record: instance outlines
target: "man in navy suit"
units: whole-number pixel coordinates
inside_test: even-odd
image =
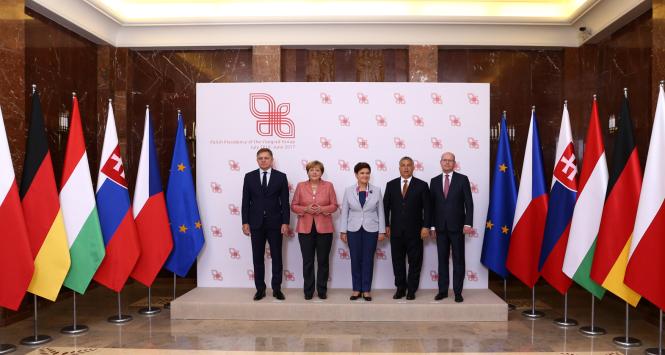
[[[389,181],[386,186],[383,203],[386,223],[386,235],[390,238],[392,261],[395,279],[396,291],[392,299],[400,299],[406,295],[407,300],[414,300],[419,283],[423,257],[423,240],[429,236],[430,222],[430,193],[427,183],[413,176],[414,168],[414,161],[409,157],[405,156],[399,160],[400,177]],[[407,255],[408,257],[408,277],[406,266]]]
[[[272,168],[273,156],[271,149],[262,148],[257,151],[257,161],[260,168],[245,174],[242,197],[242,230],[245,235],[251,237],[256,293],[253,300],[257,301],[265,297],[266,293],[264,256],[266,240],[269,244],[272,260],[272,276],[271,285],[274,297],[283,301],[285,297],[281,290],[282,276],[282,236],[288,234],[290,213],[288,184],[286,175]]]
[[[449,284],[449,253],[452,248],[453,274],[453,289],[455,296],[455,302],[463,302],[462,291],[465,273],[465,242],[464,235],[472,233],[473,217],[473,204],[470,183],[467,176],[454,172],[455,162],[455,157],[453,153],[447,152],[442,154],[440,162],[443,173],[431,179],[430,188],[433,214],[432,221],[432,235],[436,237],[437,243],[439,280],[438,285],[439,290],[434,300],[441,300],[447,297]]]

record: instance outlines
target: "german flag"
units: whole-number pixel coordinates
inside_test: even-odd
[[[20,190],[20,196],[22,203],[35,270],[27,291],[50,300],[55,301],[61,287],[70,267],[70,257],[63,217],[61,211],[51,158],[48,148],[42,112],[38,93],[34,92],[32,96],[32,109],[27,140],[25,161]]]

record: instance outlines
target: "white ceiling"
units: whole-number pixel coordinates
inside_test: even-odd
[[[106,43],[119,47],[145,48],[166,47],[173,48],[269,45],[302,46],[391,46],[418,45],[541,47],[575,47],[613,31],[650,8],[651,2],[646,0],[376,0],[26,0],[26,6],[99,43]]]

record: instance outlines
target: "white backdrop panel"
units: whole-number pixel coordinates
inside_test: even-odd
[[[321,160],[325,166],[324,180],[333,181],[340,204],[346,187],[355,183],[353,167],[358,161],[367,161],[372,167],[371,183],[384,190],[386,182],[399,176],[398,161],[405,154],[415,159],[415,176],[427,181],[441,172],[439,161],[442,152],[451,151],[456,154],[459,172],[468,175],[472,184],[474,203],[474,227],[477,233],[466,238],[466,271],[465,288],[487,288],[487,270],[479,262],[489,193],[489,84],[479,83],[235,83],[231,84],[197,84],[197,182],[197,192],[206,242],[198,261],[198,287],[254,287],[250,239],[242,234],[240,211],[243,178],[245,173],[256,168],[255,151],[262,147],[268,147],[274,151],[275,168],[287,174],[292,192],[297,182],[307,179],[304,165],[311,160]],[[351,288],[349,249],[335,232],[331,255],[329,288]],[[297,236],[291,236],[283,242],[284,269],[283,286],[289,288],[302,288],[302,259]],[[373,288],[394,288],[389,240],[378,243]],[[428,239],[426,243],[420,288],[438,288],[436,240]],[[268,252],[266,258],[266,280],[269,285],[271,270]],[[291,227],[295,228],[295,216],[292,212]],[[333,217],[338,227],[338,211]]]

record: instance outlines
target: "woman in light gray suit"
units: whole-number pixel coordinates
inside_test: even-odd
[[[374,255],[376,250],[377,242],[385,239],[385,220],[382,195],[379,187],[369,184],[371,168],[367,163],[361,162],[355,165],[354,170],[358,183],[346,188],[341,208],[341,217],[340,238],[349,245],[351,258],[353,293],[349,300],[355,300],[361,297],[361,292],[364,300],[371,301],[371,289],[374,261]]]

